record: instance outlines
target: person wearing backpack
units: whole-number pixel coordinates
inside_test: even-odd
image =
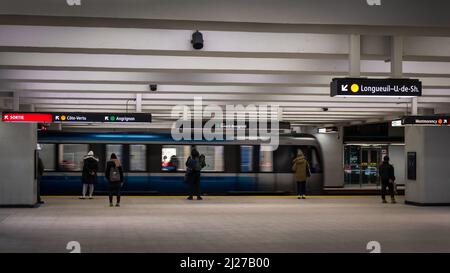
[[[197,197],[197,200],[202,200],[202,197],[200,195],[200,178],[201,170],[206,166],[204,154],[200,155],[196,148],[191,149],[191,154],[188,158],[186,162],[186,181],[188,185],[189,189],[189,195],[188,200],[193,200],[194,193]]]
[[[116,195],[116,207],[120,207],[121,190],[123,183],[123,170],[121,165],[115,153],[112,153],[109,160],[106,165],[105,177],[109,183],[109,199],[110,207],[114,206],[113,205],[113,195]]]
[[[294,173],[295,180],[297,184],[298,194],[298,199],[306,199],[306,182],[307,178],[311,176],[311,174],[309,164],[302,152],[303,151],[299,150],[298,151],[297,157],[293,160],[292,170]]]
[[[94,186],[97,180],[97,174],[99,165],[98,162],[98,158],[94,157],[94,155],[93,151],[89,151],[89,153],[83,158],[82,181],[83,186],[82,195],[79,199],[85,199],[88,188],[89,188],[89,199],[93,199]]]

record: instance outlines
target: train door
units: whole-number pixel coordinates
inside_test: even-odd
[[[296,186],[292,170],[293,159],[294,159],[297,152],[295,146],[287,145],[280,145],[276,151],[274,151],[274,171],[276,175],[276,180],[274,181],[276,189],[276,191],[286,193],[286,192],[290,193],[294,193],[296,190]]]

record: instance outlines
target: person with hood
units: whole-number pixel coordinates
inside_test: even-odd
[[[383,162],[379,167],[379,174],[381,182],[381,189],[382,201],[383,203],[387,203],[386,198],[386,190],[388,187],[391,197],[391,203],[396,203],[394,189],[394,182],[395,180],[394,169],[393,165],[389,164],[389,160],[390,160],[388,156],[384,156],[383,161]]]
[[[86,194],[89,187],[89,199],[93,199],[94,186],[97,180],[97,174],[99,165],[98,161],[100,161],[94,155],[93,151],[89,151],[87,155],[83,158],[82,181],[83,186],[81,199],[85,199],[86,198]]]
[[[307,177],[311,176],[310,175],[310,171],[309,164],[306,159],[301,150],[299,150],[297,156],[293,161],[292,170],[294,173],[294,177],[297,184],[298,194],[298,199],[306,199],[306,183]]]
[[[206,166],[204,154],[200,155],[197,149],[193,148],[191,151],[191,155],[188,158],[186,162],[186,174],[185,178],[189,188],[189,195],[188,200],[193,200],[194,193],[197,197],[197,200],[202,200],[202,197],[200,195],[200,179],[201,169]]]
[[[112,153],[109,160],[106,165],[105,176],[109,183],[109,199],[110,207],[114,206],[113,205],[113,195],[116,195],[116,207],[120,207],[121,192],[120,191],[123,184],[123,170],[121,165],[115,153]]]

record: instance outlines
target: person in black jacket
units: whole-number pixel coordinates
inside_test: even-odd
[[[390,164],[389,163],[389,158],[390,157],[386,156],[383,158],[383,162],[379,167],[379,174],[381,181],[381,189],[382,201],[383,203],[387,203],[387,202],[385,198],[386,194],[386,188],[388,188],[391,196],[391,201],[392,203],[396,203],[394,193],[394,180],[395,182],[394,167]]]
[[[99,165],[98,162],[98,158],[94,157],[94,155],[93,151],[89,151],[89,152],[83,159],[82,180],[83,188],[82,195],[79,199],[85,199],[88,188],[89,188],[89,199],[93,199],[94,185],[96,184],[97,178],[97,174]]]
[[[105,176],[109,183],[109,197],[110,207],[114,206],[113,205],[113,195],[116,195],[116,207],[120,207],[121,189],[123,182],[123,170],[121,165],[115,153],[112,153],[109,160],[106,165]]]
[[[197,200],[202,200],[200,193],[200,179],[201,169],[205,167],[205,158],[204,154],[200,155],[196,148],[191,149],[191,154],[188,158],[185,164],[187,168],[186,169],[186,181],[188,185],[189,189],[189,195],[188,200],[193,200],[194,193],[197,197]]]

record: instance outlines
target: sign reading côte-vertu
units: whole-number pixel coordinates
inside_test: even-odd
[[[347,96],[345,97],[354,96],[382,96],[405,97],[414,97],[422,95],[422,82],[416,79],[400,79],[382,78],[378,79],[360,78],[333,78],[331,85],[331,96]]]

